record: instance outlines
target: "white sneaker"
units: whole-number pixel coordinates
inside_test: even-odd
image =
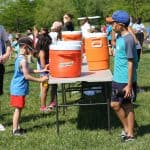
[[[6,130],[4,126],[1,124],[0,125],[0,131],[5,131]]]
[[[120,135],[121,137],[121,139],[124,139],[127,135],[127,134],[123,129]]]

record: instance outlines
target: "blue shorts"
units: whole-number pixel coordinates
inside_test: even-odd
[[[49,74],[49,72],[43,72],[39,73],[40,77],[45,76]],[[41,65],[37,62],[37,70],[42,70],[42,69]]]
[[[126,83],[118,83],[113,81],[112,84],[112,88],[111,101],[114,102],[120,102],[121,104],[128,103],[132,103],[130,102],[135,101],[136,97],[136,92],[137,94],[136,90],[137,92],[136,88],[137,90],[136,86],[137,88],[137,84],[135,81],[132,86],[133,88],[132,93],[132,97],[130,98],[124,98],[124,94],[126,93],[123,92],[123,88],[128,84]]]

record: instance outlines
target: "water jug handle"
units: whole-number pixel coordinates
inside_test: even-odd
[[[59,56],[66,57],[64,56],[68,57],[72,56],[74,53],[71,53],[67,54],[58,54]]]
[[[99,41],[93,41],[91,44],[92,47],[94,48],[98,48],[102,47],[102,41],[101,40]]]

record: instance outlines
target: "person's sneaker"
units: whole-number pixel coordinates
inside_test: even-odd
[[[125,142],[134,141],[135,139],[135,137],[133,136],[125,136],[124,139]]]
[[[15,129],[17,130],[13,131],[13,136],[21,136],[25,133],[21,132],[21,130],[19,129]]]
[[[45,113],[49,113],[50,112],[50,108],[49,110],[46,106],[41,106],[40,108],[40,112]]]
[[[26,129],[21,128],[17,130],[20,130],[21,133],[26,133],[28,131]]]
[[[0,125],[0,131],[5,131],[6,130],[4,126],[1,124]]]
[[[48,106],[48,108],[53,109],[56,105],[55,101],[50,102],[50,105]]]
[[[127,134],[123,129],[120,135],[121,137],[121,139],[124,139],[127,135]]]

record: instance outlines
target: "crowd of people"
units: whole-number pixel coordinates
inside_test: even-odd
[[[55,102],[57,87],[57,85],[51,85],[50,100],[48,107],[46,102],[47,98],[47,93],[49,88],[48,81],[48,77],[49,71],[47,66],[49,65],[49,45],[54,44],[59,40],[61,40],[61,31],[74,31],[73,16],[70,14],[65,14],[63,17],[63,22],[59,21],[55,21],[52,25],[49,32],[47,28],[43,27],[40,31],[36,27],[28,29],[26,34],[27,35],[23,36],[19,33],[17,33],[13,42],[7,35],[3,26],[0,26],[0,95],[4,94],[3,93],[3,84],[5,69],[4,64],[8,59],[13,51],[16,53],[16,57],[13,77],[11,81],[10,90],[10,105],[15,108],[13,116],[13,135],[22,135],[25,131],[20,124],[21,112],[25,105],[25,97],[29,92],[28,88],[29,88],[28,82],[29,80],[37,82],[40,82],[40,112],[50,112],[55,106]],[[144,32],[145,28],[141,21],[139,17],[136,23],[132,16],[132,22],[131,18],[127,12],[120,10],[114,12],[111,17],[106,17],[106,25],[101,30],[101,32],[105,32],[107,34],[109,50],[111,55],[115,56],[114,61],[114,68],[112,85],[112,89],[111,106],[116,113],[122,124],[123,128],[121,135],[122,140],[127,141],[131,141],[135,139],[134,128],[135,115],[134,114],[133,104],[132,101],[136,99],[137,76],[137,72],[136,72],[142,49],[144,38]],[[82,34],[84,39],[88,33],[93,32],[92,27],[89,22],[87,16],[83,21],[81,27]],[[28,63],[32,61],[32,57],[35,57],[37,60],[37,69],[35,70],[30,69]],[[39,73],[39,78],[32,76],[31,73]],[[0,123],[0,130],[3,131],[5,130],[4,126]],[[6,46],[6,51],[3,47],[5,42]]]

